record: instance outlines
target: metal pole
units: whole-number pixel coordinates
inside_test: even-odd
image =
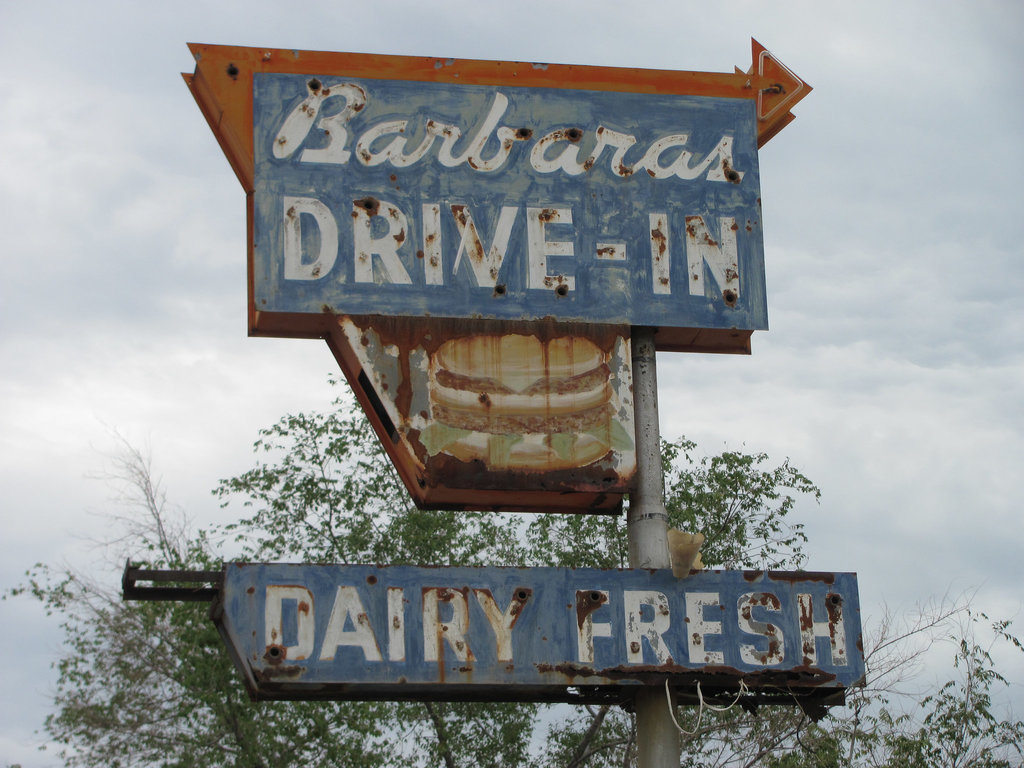
[[[634,327],[631,332],[634,414],[636,437],[637,469],[634,491],[630,494],[627,521],[630,566],[634,568],[671,568],[667,537],[668,517],[664,502],[664,475],[661,461],[654,328]],[[672,720],[664,689],[659,686],[649,686],[637,693],[634,703],[637,723],[638,768],[679,768],[681,752],[680,735]]]

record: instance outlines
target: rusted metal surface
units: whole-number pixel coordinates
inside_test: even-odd
[[[321,336],[329,313],[508,319],[560,318],[563,322],[601,322],[655,326],[659,349],[748,353],[751,331],[766,327],[756,147],[791,117],[789,110],[810,88],[754,41],[748,73],[675,72],[191,45],[197,69],[185,78],[250,198],[250,330],[255,334]],[[699,240],[687,235],[698,218],[707,235]]]
[[[514,323],[460,322],[410,323],[401,319],[338,317],[327,339],[415,502],[422,507],[617,513],[635,471],[635,456],[628,329],[601,326],[579,328],[571,337],[555,323],[536,323],[527,330]]]
[[[647,687],[668,685],[682,703],[695,699],[698,680],[709,700],[746,685],[750,704],[809,702],[819,706],[842,701],[846,688],[863,683],[864,668],[856,577],[852,574],[705,571],[679,581],[667,570],[442,568],[228,564],[223,587],[212,613],[254,698],[588,701],[626,701]]]
[[[259,73],[254,75],[255,189],[254,305],[264,331],[286,317],[320,322],[324,306],[339,314],[533,321],[550,317],[568,325],[583,323],[750,331],[766,327],[754,102],[741,100],[643,93],[580,92],[569,87],[471,86],[463,83]],[[597,258],[612,246],[619,259]]]
[[[197,69],[185,78],[247,193],[249,324],[252,335],[325,337],[417,505],[425,507],[617,512],[636,465],[629,397],[629,327],[650,328],[657,349],[749,354],[751,333],[767,325],[757,148],[809,88],[753,40],[751,69],[730,74],[639,70],[191,45]],[[544,361],[557,355],[573,358],[566,375]]]

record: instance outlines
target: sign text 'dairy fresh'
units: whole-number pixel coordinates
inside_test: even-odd
[[[229,567],[225,593],[225,616],[251,678],[269,684],[261,693],[271,695],[275,685],[312,686],[438,685],[553,686],[547,697],[556,698],[570,679],[583,686],[640,680],[637,676],[654,671],[671,676],[712,671],[750,678],[798,669],[821,687],[854,685],[863,673],[856,580],[852,574],[767,574],[755,572],[704,572],[680,581],[668,571],[604,571],[587,569],[425,568],[402,567],[253,565]]]

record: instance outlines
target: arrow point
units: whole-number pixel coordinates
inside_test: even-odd
[[[791,121],[788,113],[793,106],[810,92],[812,88],[755,39],[751,37],[752,57],[752,73],[758,77],[760,91],[757,100],[757,116],[761,126],[759,133],[759,143],[763,143]]]

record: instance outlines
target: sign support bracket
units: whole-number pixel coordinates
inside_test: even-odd
[[[122,594],[125,601],[211,602],[217,598],[223,586],[224,578],[224,571],[168,570],[158,570],[146,569],[134,566],[128,561],[122,576]],[[145,585],[138,582],[150,582]]]
[[[630,568],[672,568],[667,537],[668,515],[664,501],[664,475],[661,457],[654,328],[633,326],[631,333],[637,469],[627,515],[627,525]],[[634,702],[637,725],[638,768],[678,768],[681,754],[680,736],[660,686],[653,686],[637,692]]]

